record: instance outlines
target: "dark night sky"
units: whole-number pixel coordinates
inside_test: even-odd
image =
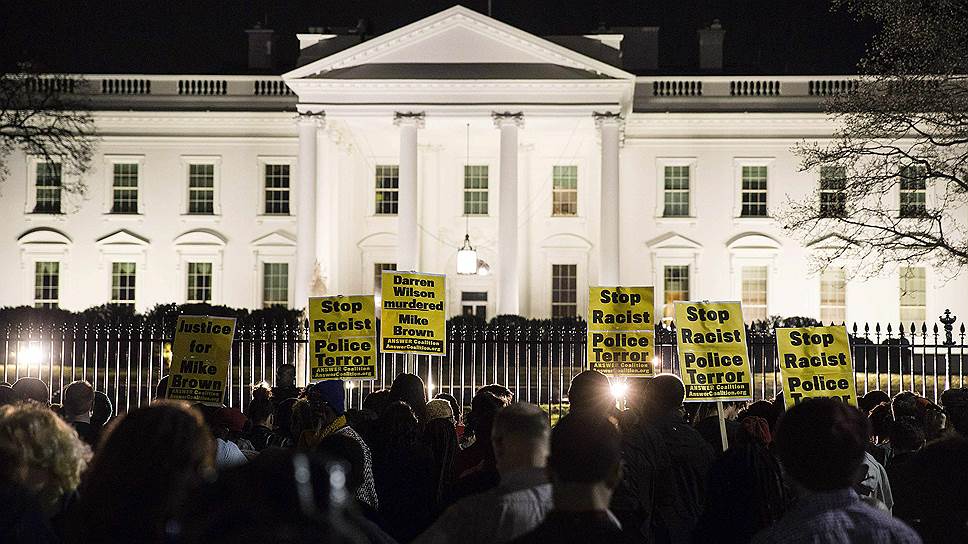
[[[154,0],[89,0],[0,0],[0,67],[7,69],[22,60],[31,60],[38,68],[50,71],[120,73],[244,73],[246,38],[243,30],[264,19],[277,32],[281,73],[293,66],[297,52],[296,34],[310,26],[353,27],[361,17],[369,21],[370,34],[381,34],[458,3],[441,0],[246,0]],[[493,0],[493,15],[500,20],[538,35],[587,33],[596,30],[600,22],[615,26],[660,26],[660,69],[672,73],[689,72],[695,57],[696,30],[718,17],[727,31],[725,50],[727,70],[736,73],[802,74],[823,73],[852,73],[872,32],[872,27],[858,22],[842,11],[831,13],[826,0]],[[464,0],[461,4],[486,13],[487,0]]]

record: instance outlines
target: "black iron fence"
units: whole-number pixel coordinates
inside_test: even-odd
[[[423,378],[431,395],[441,392],[451,393],[464,405],[469,405],[475,389],[488,383],[501,383],[510,388],[518,399],[560,409],[567,401],[566,392],[573,375],[587,368],[585,323],[524,322],[517,324],[472,325],[453,323],[448,327],[447,356],[381,354],[376,381],[354,380],[347,383],[349,404],[359,406],[368,392],[388,387],[399,372],[412,372]],[[163,326],[74,323],[67,325],[9,325],[2,329],[3,351],[0,360],[3,382],[11,383],[23,376],[36,376],[50,385],[52,401],[59,402],[59,393],[70,381],[86,379],[108,395],[119,413],[151,401],[155,395],[155,386],[170,365],[170,330]],[[955,318],[947,312],[938,324],[907,325],[855,324],[849,328],[859,394],[878,388],[892,394],[902,390],[914,390],[935,401],[945,388],[963,386],[966,348],[964,323],[955,328]],[[274,386],[275,369],[284,363],[295,364],[304,380],[308,377],[305,328],[273,324],[237,328],[228,380],[227,404],[242,407],[248,402],[252,385],[264,382]],[[781,389],[773,331],[747,327],[755,399],[771,398]],[[679,373],[674,328],[661,326],[656,329],[655,371]]]

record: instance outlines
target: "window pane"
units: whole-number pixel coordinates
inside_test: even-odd
[[[915,323],[919,325],[926,320],[926,272],[924,267],[902,267],[899,272],[900,283],[899,287],[900,307],[900,316],[902,323]]]
[[[138,163],[114,163],[113,168],[112,201],[111,213],[124,214],[134,214],[138,213],[138,182],[139,176]]]
[[[745,321],[750,322],[756,320],[765,320],[767,317],[767,284],[768,270],[766,266],[748,266],[742,268],[741,274],[742,290],[742,304]]]
[[[267,164],[265,167],[265,204],[264,213],[271,215],[290,215],[290,166],[287,164]]]
[[[846,278],[844,268],[828,268],[821,273],[820,303],[820,320],[824,323],[843,324],[846,319]]]
[[[288,307],[288,263],[263,263],[263,307],[280,306]]]
[[[39,261],[35,263],[35,279],[34,306],[40,308],[57,308],[59,299],[59,262],[41,262]]]
[[[215,192],[214,183],[214,164],[189,164],[189,208],[188,213],[193,214],[214,214],[214,198]]]
[[[487,165],[465,165],[464,170],[464,215],[488,215],[488,176],[489,174]]]
[[[129,304],[133,305],[135,303],[136,281],[136,263],[126,262],[114,262],[112,265],[112,280],[111,303],[118,304]]]
[[[901,168],[900,173],[900,205],[899,213],[900,217],[918,217],[926,215],[926,171],[924,167],[916,166],[906,166]]]
[[[374,281],[373,285],[374,293],[378,299],[382,297],[382,273],[385,271],[396,271],[396,263],[374,263]]]
[[[487,292],[468,292],[466,291],[461,293],[462,307],[461,305],[462,315],[478,317],[486,320],[487,316]]]
[[[377,165],[375,171],[375,213],[379,215],[395,215],[398,213],[399,181],[399,169],[398,165]]]
[[[196,263],[188,263],[187,292],[186,300],[190,303],[209,303],[212,299],[212,263],[202,262]]]
[[[842,167],[825,166],[821,167],[820,178],[820,215],[823,217],[843,217],[846,213],[846,169]]]
[[[61,195],[62,187],[61,164],[50,162],[39,162],[36,166],[36,177],[35,181],[36,199],[34,213],[61,213]]]
[[[553,205],[552,214],[555,216],[577,216],[577,210],[578,195],[577,190],[577,166],[573,165],[557,165],[553,167],[553,193],[552,197]]]
[[[669,318],[674,317],[674,301],[685,301],[689,300],[689,269],[688,265],[664,266],[663,273],[664,303],[663,312],[663,316]]]
[[[552,318],[567,317],[573,317],[577,315],[577,265],[571,265],[567,264],[561,265],[552,265]]]
[[[666,166],[664,169],[664,211],[663,216],[668,217],[685,217],[689,216],[690,180],[690,171],[689,166]]]
[[[741,216],[746,217],[764,217],[768,216],[767,209],[767,166],[742,166],[741,189]]]

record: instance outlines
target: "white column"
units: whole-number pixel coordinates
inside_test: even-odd
[[[518,255],[518,130],[523,124],[523,113],[493,113],[494,123],[500,131],[500,154],[498,252],[498,270],[497,278],[498,302],[497,309],[498,315],[512,314],[516,315],[520,313]]]
[[[294,303],[297,308],[305,307],[314,278],[314,272],[317,260],[316,247],[317,206],[316,202],[317,146],[317,132],[324,122],[322,113],[305,113],[300,115],[298,123],[299,129],[297,232],[297,248],[294,293]]]
[[[620,265],[619,238],[620,216],[619,171],[619,134],[621,119],[618,114],[602,113],[595,115],[595,122],[601,133],[601,193],[599,263],[599,284],[607,286],[620,284]]]
[[[417,185],[418,141],[417,130],[423,126],[424,113],[395,113],[394,124],[400,128],[398,214],[398,246],[397,269],[405,271],[416,270],[419,262],[418,215]]]

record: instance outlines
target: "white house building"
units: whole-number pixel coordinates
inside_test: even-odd
[[[108,302],[132,304],[140,311],[162,302],[205,302],[251,308],[281,304],[300,309],[309,295],[372,293],[381,270],[395,268],[446,274],[451,313],[518,314],[534,317],[584,315],[588,285],[655,285],[658,308],[675,299],[743,300],[747,319],[799,315],[838,321],[934,321],[946,307],[963,316],[968,310],[968,277],[951,278],[927,264],[883,271],[879,278],[854,281],[838,268],[812,274],[809,257],[835,241],[819,240],[806,244],[785,235],[773,217],[788,202],[814,193],[820,173],[802,172],[791,147],[799,141],[829,139],[834,127],[821,110],[821,98],[851,86],[851,77],[642,76],[458,6],[375,38],[344,48],[329,34],[302,34],[300,66],[280,76],[84,75],[77,91],[89,94],[100,139],[83,198],[66,193],[59,165],[14,154],[8,180],[0,186],[0,258],[10,273],[0,285],[0,305],[56,305],[73,311]],[[466,233],[491,271],[486,275],[456,275],[456,255]],[[703,61],[714,63],[723,32],[713,27],[704,33]],[[584,36],[583,41],[619,50],[622,34]]]

